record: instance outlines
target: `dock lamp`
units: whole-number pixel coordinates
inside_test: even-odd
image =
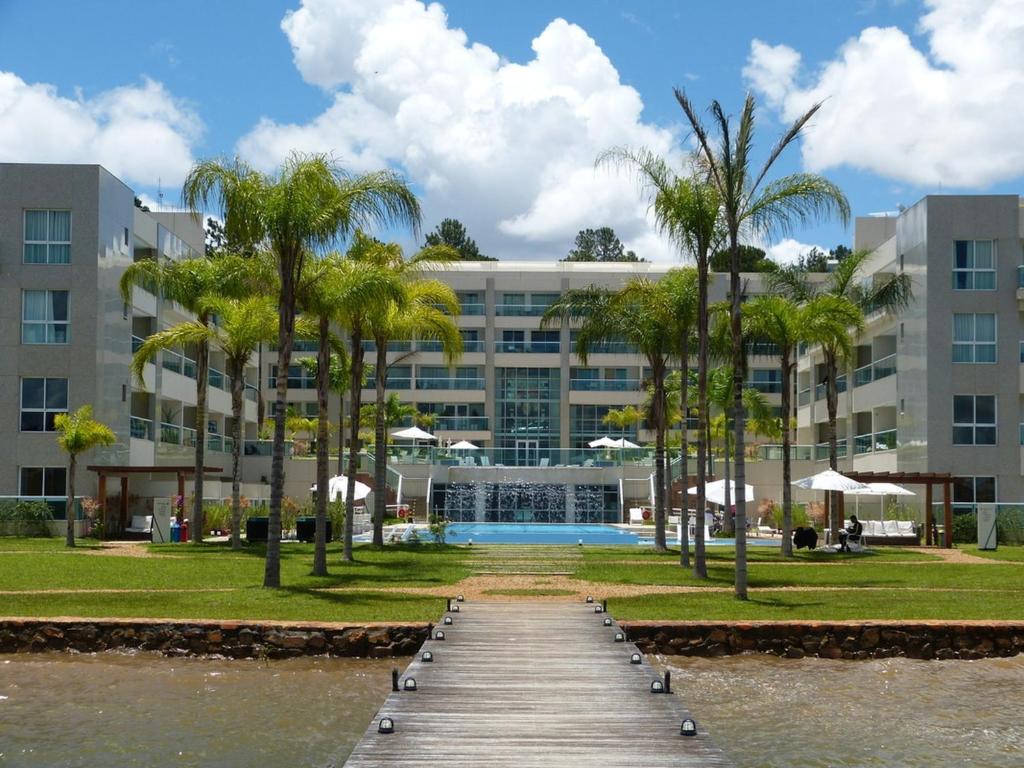
[[[392,718],[386,716],[380,718],[378,726],[378,733],[383,734],[390,734],[394,733],[394,722]]]
[[[460,612],[460,607],[456,604],[451,606],[449,610],[452,612]]]
[[[594,598],[592,596],[588,595],[585,602],[589,604],[593,603],[594,602]]]
[[[433,655],[431,651],[424,651],[421,656],[421,661],[424,663],[432,663],[434,659],[433,660]]]
[[[464,597],[462,594],[458,594],[456,598],[456,602],[460,603],[464,602]]]
[[[417,691],[417,684],[415,678],[409,677],[405,679],[403,686],[404,690],[408,692]]]
[[[651,682],[650,691],[653,694],[659,694],[664,693],[664,683],[660,680],[655,680]]]
[[[610,617],[606,617],[603,622],[604,627],[605,626],[612,626],[612,620]]]
[[[604,608],[600,605],[595,605],[594,610],[595,613],[599,614],[604,612]]]
[[[630,657],[629,661],[632,664],[638,665],[642,663],[642,656],[638,653],[633,653]]]
[[[435,632],[434,639],[438,641],[445,641],[445,634],[443,630],[439,630]]]
[[[444,625],[451,625],[453,624],[453,620],[451,616],[445,616],[443,621]]]
[[[687,718],[682,721],[680,728],[680,735],[688,737],[693,737],[697,735],[697,727],[695,722],[692,718]]]
[[[616,632],[614,636],[614,642],[619,643],[625,642],[625,637],[624,633],[620,632]]]

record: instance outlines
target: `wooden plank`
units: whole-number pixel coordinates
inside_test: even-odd
[[[679,735],[681,720],[690,716],[678,695],[651,694],[651,681],[662,678],[647,662],[631,665],[628,658],[639,650],[631,643],[613,641],[619,625],[603,626],[604,614],[596,614],[592,604],[538,603],[460,603],[451,626],[438,625],[446,640],[429,639],[422,648],[433,652],[434,662],[424,664],[419,653],[400,678],[400,688],[408,677],[416,678],[417,691],[391,692],[347,761],[348,768],[395,766],[475,766],[528,768],[532,766],[726,766],[731,764],[699,724],[696,738]],[[391,734],[378,734],[379,719],[385,716],[393,718],[396,730]]]

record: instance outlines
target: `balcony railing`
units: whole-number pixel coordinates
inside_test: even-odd
[[[570,380],[570,390],[579,391],[599,391],[614,392],[639,391],[641,386],[641,380],[637,379],[602,379],[576,378]]]
[[[233,438],[216,434],[211,434],[207,436],[207,450],[211,452],[224,453],[232,453],[234,444]]]
[[[177,445],[181,445],[181,426],[163,422],[160,425],[160,442]]]
[[[894,375],[896,372],[896,355],[892,354],[878,360],[856,369],[854,373],[854,387],[861,386]]]
[[[481,390],[485,388],[485,378],[447,377],[425,377],[416,379],[414,387],[418,390]]]
[[[810,461],[814,459],[816,451],[816,446],[812,445],[796,444],[790,446],[790,458],[794,461]],[[781,461],[784,456],[782,444],[767,444],[758,446],[758,458],[762,460]]]
[[[132,438],[143,439],[152,441],[153,437],[153,424],[152,420],[147,419],[135,416],[130,416],[130,435]]]
[[[460,302],[460,314],[464,316],[481,316],[485,314],[485,304],[481,302]]]
[[[214,368],[209,368],[208,379],[209,386],[225,391],[229,389],[228,379],[224,373]]]
[[[777,394],[782,392],[782,381],[777,381],[750,380],[746,382],[745,386],[764,394]]]
[[[846,391],[847,387],[847,383],[846,374],[839,376],[836,378],[837,393],[842,393]],[[826,383],[818,383],[815,388],[815,400],[820,400],[825,398],[826,394]]]
[[[897,433],[895,429],[871,433],[856,436],[855,439],[854,451],[855,455],[892,450],[896,448],[896,437]]]
[[[192,379],[196,379],[196,362],[189,358],[185,357],[182,353],[170,350],[165,350],[162,354],[162,367],[167,370],[180,374]]]
[[[131,350],[133,355],[138,352],[139,348],[141,347],[145,340],[144,338],[135,335],[131,335]]]
[[[387,352],[408,352],[412,350],[412,342],[408,340],[392,341],[387,343]],[[362,345],[364,352],[377,352],[377,347],[376,342],[372,340],[363,340]]]
[[[447,431],[484,431],[488,430],[488,418],[483,416],[439,416],[436,420],[433,429]]]
[[[250,401],[257,402],[259,398],[259,392],[256,386],[248,383],[245,385],[244,394],[245,398],[249,399]],[[276,390],[276,384],[275,387]]]
[[[798,406],[806,406],[810,404],[811,400],[811,389],[810,388],[799,391],[797,399]]]
[[[508,316],[531,317],[543,315],[550,304],[538,304],[530,303],[528,304],[498,304],[495,309],[498,316]]]
[[[560,349],[560,341],[525,341],[500,341],[496,343],[496,351],[508,353],[559,353]]]
[[[1024,288],[1024,265],[1017,266],[1018,280],[1018,288]]]
[[[605,341],[591,344],[587,350],[589,354],[630,354],[634,355],[639,354],[638,350],[635,346],[623,341]],[[574,354],[576,350],[576,343],[572,340],[570,349]]]
[[[181,445],[187,447],[193,448],[196,447],[197,441],[196,429],[185,427],[181,427],[182,440]]]
[[[824,461],[829,459],[829,442],[815,444],[815,461]],[[837,445],[837,458],[845,458],[847,455],[847,446],[845,437],[839,437]]]

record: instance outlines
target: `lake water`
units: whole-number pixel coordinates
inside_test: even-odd
[[[0,656],[0,766],[45,766],[341,766],[390,689],[391,660],[300,659],[270,662],[170,659],[148,654],[80,656],[58,655]],[[995,768],[1024,765],[1024,657],[964,662],[784,660],[765,655],[716,659],[671,659],[673,686],[738,766],[804,768],[831,766],[911,768],[938,766],[980,766]]]

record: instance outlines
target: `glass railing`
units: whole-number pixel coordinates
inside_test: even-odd
[[[1024,288],[1024,265],[1017,266],[1018,278],[1018,288]]]
[[[639,354],[638,349],[634,346],[626,342],[618,341],[605,341],[591,344],[588,348],[588,354]],[[575,340],[570,344],[570,351],[575,353],[576,349]]]
[[[488,428],[488,421],[487,417],[481,416],[439,416],[436,420],[433,428],[438,430],[451,431],[486,431]]]
[[[815,388],[815,400],[820,400],[826,397],[826,383],[818,383]],[[840,376],[836,378],[837,393],[841,393],[846,391],[847,385],[846,374]]]
[[[869,433],[867,434],[855,436],[854,449],[854,454],[857,455],[872,452],[873,448],[873,434]]]
[[[758,446],[757,458],[761,460],[782,461],[784,453],[782,444],[766,444]],[[815,446],[811,445],[796,444],[790,446],[790,458],[794,461],[810,461],[814,459],[815,453]]]
[[[417,378],[415,382],[415,388],[419,390],[481,390],[485,388],[485,378],[468,378],[458,377],[436,378]]]
[[[747,356],[766,356],[777,357],[781,355],[781,349],[777,344],[770,342],[757,341],[755,342],[747,342],[745,348]]]
[[[560,341],[527,341],[500,341],[496,342],[496,351],[508,353],[559,353],[560,349]]]
[[[624,450],[580,448],[574,449],[524,448],[486,448],[474,450],[453,450],[442,447],[389,445],[388,450],[389,462],[397,465],[431,463],[450,466],[474,466],[478,467],[499,466],[583,467],[653,466],[653,451],[647,448],[629,449]]]
[[[233,438],[215,434],[211,434],[207,436],[207,450],[211,452],[224,453],[232,453],[234,444]]]
[[[782,381],[752,381],[754,380],[745,382],[746,387],[757,391],[764,394],[777,394],[782,392]]]
[[[162,422],[160,426],[160,442],[165,443],[179,445],[181,444],[181,426]]]
[[[811,400],[811,389],[810,388],[799,391],[798,394],[797,401],[799,406],[806,406],[810,404]]]
[[[196,362],[180,353],[175,351],[165,350],[162,355],[162,367],[167,370],[180,374],[192,379],[196,379]]]
[[[243,454],[247,456],[272,456],[273,450],[273,440],[244,440]],[[292,441],[286,440],[284,443],[284,454],[287,458],[293,454],[293,445]]]
[[[144,338],[133,335],[131,337],[131,350],[133,355],[138,352],[139,348],[141,347],[145,340]]]
[[[153,440],[153,424],[152,420],[147,419],[135,416],[130,416],[130,436],[133,438],[149,440]]]
[[[259,392],[255,385],[249,384],[248,383],[245,385],[244,396],[251,401],[257,402],[259,397]],[[276,384],[275,387],[276,390]]]
[[[228,390],[227,378],[224,373],[211,367],[208,374],[208,382],[209,386],[223,390]]]
[[[460,314],[466,316],[480,316],[485,314],[485,304],[482,302],[460,302]]]
[[[897,446],[897,429],[886,430],[874,433],[874,451],[894,450]]]
[[[289,389],[312,390],[316,388],[316,377],[287,377],[287,386]],[[267,380],[267,385],[269,389],[276,390],[277,382],[275,376],[269,376]]]
[[[815,461],[824,461],[829,459],[829,442],[815,444]],[[838,438],[836,458],[845,458],[847,455],[847,446],[845,437]]]
[[[570,390],[579,391],[609,391],[613,392],[634,391],[639,391],[641,386],[641,380],[637,379],[598,379],[578,378],[570,380]]]
[[[501,316],[531,316],[542,316],[550,304],[534,304],[499,304],[495,306],[496,315]]]
[[[896,374],[896,355],[892,354],[857,369],[854,373],[854,386],[861,386],[886,377]]]
[[[412,350],[412,342],[407,340],[402,341],[393,341],[387,343],[387,352],[407,352]],[[377,352],[377,347],[376,342],[371,340],[364,340],[362,344],[364,352]]]
[[[182,441],[182,446],[196,448],[197,440],[196,430],[192,428],[181,427]]]

